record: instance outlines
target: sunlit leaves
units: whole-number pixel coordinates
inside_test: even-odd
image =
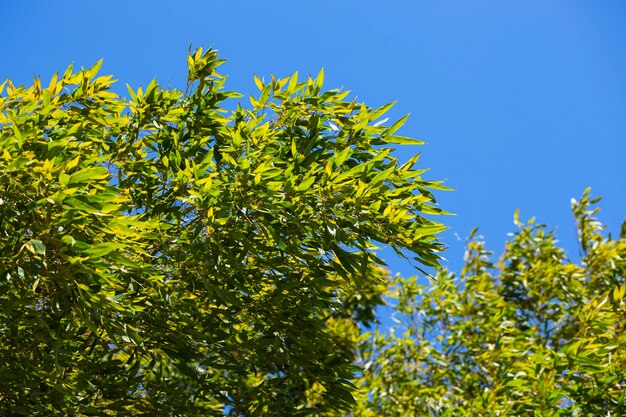
[[[241,96],[223,88],[227,78],[217,72],[221,61],[214,50],[197,49],[189,54],[186,91],[163,88],[155,78],[143,87],[127,87],[129,99],[123,99],[110,90],[114,78],[97,75],[101,62],[89,69],[53,76],[47,87],[37,78],[31,87],[16,87],[8,80],[0,99],[0,318],[3,339],[0,352],[0,413],[36,415],[112,414],[203,415],[303,415],[344,412],[355,405],[353,392],[355,338],[361,325],[371,325],[385,287],[385,272],[374,252],[383,243],[432,267],[437,264],[442,247],[435,236],[444,229],[428,215],[441,213],[430,191],[441,186],[421,178],[426,170],[414,168],[417,157],[402,165],[392,154],[389,144],[417,144],[421,142],[394,135],[406,118],[387,126],[383,117],[391,105],[376,109],[348,100],[349,91],[323,90],[324,71],[315,77],[253,78],[259,92],[250,98],[251,108],[226,106],[223,101]]]
[[[392,416],[421,415],[445,416],[476,415],[610,416],[623,414],[626,409],[626,333],[625,271],[626,243],[623,237],[617,240],[604,236],[604,226],[595,217],[599,208],[592,206],[600,199],[592,199],[587,189],[579,201],[574,200],[572,205],[582,252],[582,263],[573,262],[558,245],[554,233],[535,223],[534,217],[523,225],[518,212],[513,216],[517,231],[507,243],[503,254],[495,261],[483,242],[472,233],[467,249],[464,268],[458,278],[443,271],[430,287],[418,286],[414,279],[400,279],[390,295],[397,324],[389,334],[380,331],[362,336],[359,347],[365,370],[361,380],[362,396],[354,415],[363,416],[386,415]]]

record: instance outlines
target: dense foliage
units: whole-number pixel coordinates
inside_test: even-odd
[[[223,101],[241,96],[222,89],[226,78],[215,71],[221,62],[213,50],[190,53],[187,91],[162,88],[154,81],[122,98],[111,90],[112,77],[97,77],[98,66],[74,73],[71,68],[44,87],[38,78],[31,87],[16,87],[8,80],[0,88],[0,415],[295,416],[299,415],[410,416],[614,416],[626,414],[626,229],[618,239],[606,235],[588,192],[572,204],[580,243],[579,263],[568,256],[544,225],[515,223],[519,227],[497,260],[473,234],[469,242],[465,266],[459,276],[442,270],[431,286],[419,286],[416,278],[391,280],[374,250],[385,243],[420,266],[437,267],[441,246],[435,237],[444,227],[424,216],[442,214],[430,192],[443,186],[422,179],[423,169],[416,169],[417,155],[402,165],[391,154],[393,144],[420,144],[417,140],[395,135],[405,118],[389,126],[381,118],[391,105],[376,109],[346,99],[348,92],[322,90],[323,72],[300,83],[297,75],[265,82],[255,77],[260,94],[250,98],[250,107],[228,110]],[[374,327],[376,310],[386,300],[398,325]]]
[[[458,277],[442,271],[434,284],[425,288],[416,284],[415,280],[398,280],[391,293],[398,325],[390,332],[380,330],[361,337],[360,356],[365,369],[359,384],[363,392],[354,416],[626,416],[626,222],[619,239],[604,236],[604,227],[595,217],[598,209],[586,190],[581,200],[572,202],[580,246],[580,262],[574,262],[558,245],[553,232],[531,220],[524,225],[514,216],[518,228],[498,259],[494,259],[481,240],[474,238],[469,241],[464,268]]]
[[[297,75],[264,83],[255,77],[260,93],[247,108],[225,109],[223,101],[239,95],[224,90],[215,52],[199,50],[189,55],[188,90],[164,89],[154,81],[124,99],[111,90],[112,76],[97,77],[98,67],[54,76],[45,87],[37,77],[32,87],[17,87],[7,80],[0,89],[0,415],[302,415],[347,411],[352,405],[355,345],[344,334],[371,320],[386,277],[374,245],[385,243],[402,255],[414,257],[416,265],[436,266],[441,247],[434,236],[443,228],[423,215],[441,213],[430,191],[441,185],[421,179],[424,170],[414,168],[418,156],[401,165],[390,153],[392,144],[420,144],[415,140],[395,135],[404,120],[388,125],[379,120],[391,105],[376,109],[346,99],[348,93],[337,90],[322,91],[323,74],[300,82]]]

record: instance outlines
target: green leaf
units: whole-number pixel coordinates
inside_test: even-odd
[[[306,178],[296,187],[296,191],[301,192],[308,190],[315,181],[315,177],[311,176]]]
[[[260,105],[264,105],[266,104],[268,100],[272,90],[272,86],[269,84],[267,85],[266,85],[262,91],[262,93],[258,102]]]
[[[506,385],[508,387],[512,387],[512,388],[516,387],[520,387],[526,385],[526,381],[518,379],[514,379],[507,382]]]
[[[373,112],[370,116],[370,120],[376,120],[389,111],[396,103],[396,101],[394,101],[383,106]]]
[[[344,149],[335,156],[335,166],[338,167],[340,166],[352,155],[353,151],[350,147],[347,147]]]
[[[324,83],[324,76],[325,76],[324,72],[324,68],[321,68],[317,76],[317,78],[316,83],[318,88],[322,88]]]
[[[60,184],[65,185],[67,185],[68,184],[70,180],[70,176],[66,174],[60,174],[59,176],[59,180]]]
[[[388,178],[394,171],[395,167],[392,166],[392,167],[380,172],[376,175],[374,176],[370,182],[370,185],[373,187],[377,185]]]
[[[107,168],[100,166],[91,167],[85,168],[74,173],[70,177],[68,184],[80,183],[83,182],[103,179],[108,178],[109,174]]]
[[[295,91],[297,85],[298,79],[298,73],[297,71],[291,76],[287,89],[287,93],[291,94],[292,93]]]
[[[387,142],[392,144],[413,145],[422,145],[426,143],[423,141],[407,137],[399,136],[386,136],[385,138]]]
[[[96,257],[100,257],[106,255],[111,252],[115,250],[120,249],[124,247],[124,245],[119,243],[113,242],[106,242],[102,243],[98,243],[92,245],[87,249],[83,252],[93,258]]]
[[[64,235],[61,239],[62,242],[69,246],[75,246],[73,245],[77,242],[76,241],[72,236],[68,235]]]
[[[383,133],[386,140],[390,140],[393,135],[398,129],[404,125],[409,116],[409,114],[407,114],[397,121]]]
[[[254,81],[256,86],[259,90],[260,91],[264,91],[264,87],[263,83],[256,74],[255,76],[254,74]]]
[[[31,239],[26,245],[26,247],[29,251],[33,253],[33,254],[42,255],[42,256],[46,254],[46,247],[44,243],[40,240],[35,239]]]

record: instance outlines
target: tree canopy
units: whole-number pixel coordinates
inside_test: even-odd
[[[588,190],[572,206],[579,237],[579,262],[566,253],[546,226],[514,219],[518,228],[496,260],[475,232],[470,238],[463,270],[458,276],[438,266],[442,245],[435,236],[445,228],[433,218],[443,213],[431,192],[445,189],[440,182],[425,180],[416,155],[402,163],[393,155],[393,146],[422,144],[418,140],[396,135],[407,117],[389,124],[382,118],[392,104],[376,109],[350,99],[347,91],[323,89],[323,70],[314,78],[253,78],[260,92],[244,106],[240,94],[223,89],[227,78],[216,71],[222,62],[214,51],[199,49],[188,55],[188,80],[186,91],[162,87],[154,80],[144,88],[128,88],[128,99],[114,92],[112,76],[97,76],[101,61],[92,68],[55,74],[45,87],[37,77],[31,87],[16,86],[8,79],[0,89],[0,415],[304,416],[612,416],[626,414],[626,223],[619,239],[606,234]],[[418,278],[391,277],[375,251],[387,244],[418,269],[437,267],[436,279],[428,286],[418,285]],[[385,304],[397,323],[390,328],[377,322],[377,308]]]
[[[474,234],[468,245],[464,267],[459,277],[442,269],[436,282],[428,287],[417,285],[416,279],[398,280],[389,293],[398,324],[389,332],[382,329],[360,336],[360,362],[366,370],[358,383],[362,390],[355,416],[618,416],[626,414],[626,331],[626,222],[619,238],[605,237],[604,225],[596,219],[598,199],[591,199],[588,189],[579,201],[573,200],[572,207],[578,232],[580,262],[573,261],[559,245],[554,233],[530,219],[526,225],[520,222],[516,212],[515,221],[518,229],[507,243],[501,256],[495,259],[482,240]]]
[[[10,79],[0,86],[0,411],[4,415],[303,415],[347,412],[353,405],[356,345],[345,334],[373,321],[375,307],[381,303],[386,274],[375,250],[384,243],[419,266],[436,266],[442,246],[435,237],[444,227],[426,216],[442,214],[430,191],[443,188],[439,182],[423,180],[424,170],[416,167],[418,155],[401,164],[392,154],[392,146],[422,143],[396,134],[406,117],[390,125],[380,118],[392,105],[375,108],[347,99],[349,92],[322,89],[324,74],[300,81],[298,75],[266,82],[254,77],[260,92],[248,105],[229,109],[223,102],[242,97],[224,89],[225,77],[216,71],[221,62],[214,51],[199,49],[189,55],[187,91],[161,87],[154,79],[146,88],[128,89],[128,100],[111,90],[113,76],[97,76],[101,61],[92,68],[55,74],[46,86],[36,77],[32,86],[14,86]]]

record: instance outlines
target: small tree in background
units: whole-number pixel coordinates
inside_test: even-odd
[[[626,280],[626,233],[618,239],[603,236],[604,227],[595,217],[598,209],[592,207],[599,199],[591,200],[587,190],[580,201],[573,201],[572,206],[579,237],[581,263],[572,262],[558,245],[553,233],[531,220],[524,225],[514,216],[518,229],[497,260],[473,234],[467,250],[464,268],[459,277],[442,270],[437,281],[427,288],[415,284],[415,280],[398,280],[391,293],[399,325],[390,332],[379,331],[361,336],[359,354],[365,370],[359,384],[363,392],[354,416],[617,416],[626,414]]]
[[[391,145],[421,143],[395,134],[406,118],[389,126],[378,121],[391,105],[376,109],[346,99],[348,91],[322,91],[323,75],[301,82],[296,75],[266,83],[255,78],[261,94],[250,98],[251,108],[223,109],[222,101],[239,95],[222,89],[226,78],[215,71],[221,62],[213,50],[190,53],[187,92],[161,88],[155,81],[135,91],[129,88],[129,101],[111,91],[112,77],[97,77],[98,67],[53,77],[46,87],[37,78],[31,87],[15,87],[7,80],[0,91],[0,415],[276,415],[280,416],[346,412],[353,406],[354,346],[352,341],[360,323],[371,321],[385,287],[386,276],[374,251],[379,243],[388,244],[403,256],[410,254],[420,265],[435,266],[442,246],[434,236],[444,228],[423,215],[441,213],[430,191],[441,186],[422,179],[416,156],[403,165],[391,156]]]

